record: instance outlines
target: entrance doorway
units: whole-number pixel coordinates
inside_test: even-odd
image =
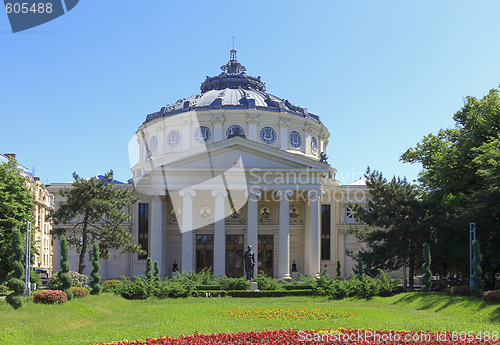
[[[204,268],[208,268],[213,273],[213,235],[205,234],[207,235],[196,235],[196,271],[197,273],[201,272]]]
[[[225,274],[229,277],[239,278],[239,277],[243,276],[243,262],[244,248],[243,235],[226,235],[226,267]]]
[[[262,270],[268,276],[273,276],[273,235],[258,235],[258,271]]]

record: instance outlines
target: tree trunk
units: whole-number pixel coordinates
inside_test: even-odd
[[[414,291],[414,273],[415,267],[414,258],[414,254],[412,249],[410,249],[409,260],[409,289],[410,291]]]
[[[82,233],[82,247],[80,252],[79,259],[78,273],[83,274],[86,266],[84,260],[85,260],[85,256],[87,245],[87,229],[88,217],[86,216],[84,220],[83,228]]]

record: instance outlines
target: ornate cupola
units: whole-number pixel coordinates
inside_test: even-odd
[[[236,89],[256,90],[264,92],[266,91],[265,84],[261,81],[261,77],[250,76],[245,73],[246,69],[241,63],[237,61],[236,56],[237,51],[233,48],[230,52],[230,60],[225,65],[221,66],[222,73],[216,76],[211,77],[207,76],[205,80],[201,85],[201,92],[203,93],[211,90]]]

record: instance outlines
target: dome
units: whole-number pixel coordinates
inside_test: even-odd
[[[182,112],[193,111],[199,111],[215,109],[252,109],[277,112],[287,113],[306,118],[309,118],[321,124],[319,116],[309,113],[307,109],[293,104],[288,100],[266,93],[265,83],[262,82],[260,76],[256,77],[245,74],[246,68],[236,60],[236,50],[232,49],[230,53],[230,61],[221,67],[222,73],[216,76],[211,77],[207,76],[205,80],[201,85],[201,93],[195,95],[187,98],[181,99],[174,103],[161,108],[160,111],[147,115],[145,123],[161,117],[171,116]]]

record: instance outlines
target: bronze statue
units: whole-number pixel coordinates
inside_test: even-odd
[[[248,281],[254,281],[253,277],[254,273],[255,259],[255,255],[250,244],[247,247],[247,251],[245,251],[244,256],[245,263],[246,277]]]

